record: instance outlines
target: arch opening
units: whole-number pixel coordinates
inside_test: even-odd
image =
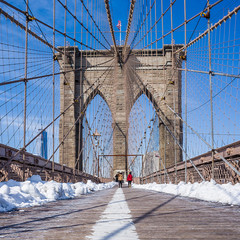
[[[160,148],[159,135],[159,119],[155,110],[154,105],[145,94],[141,94],[135,102],[130,112],[129,118],[128,141],[128,154],[131,155],[138,154],[143,156],[130,156],[128,160],[128,170],[132,172],[134,177],[139,177],[148,175],[159,170],[160,166],[160,156],[159,152]]]
[[[82,122],[82,129],[83,127],[82,136],[82,163],[83,171],[92,175],[94,175],[104,179],[106,178],[110,178],[112,174],[113,162],[112,157],[107,157],[103,156],[112,154],[113,150],[113,141],[112,114],[106,102],[102,96],[98,91],[95,95],[92,100],[87,99],[87,106]]]

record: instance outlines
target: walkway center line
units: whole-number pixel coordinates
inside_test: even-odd
[[[100,218],[93,227],[93,235],[87,237],[87,239],[96,240],[122,240],[127,238],[129,240],[139,240],[136,230],[134,223],[133,223],[131,214],[129,209],[123,192],[120,187],[115,193],[112,199],[109,203],[107,207]]]

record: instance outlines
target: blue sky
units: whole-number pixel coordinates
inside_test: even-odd
[[[233,16],[231,20],[225,23],[212,33],[213,66],[215,71],[239,74],[239,30],[239,16]],[[225,134],[220,137],[216,136],[216,145],[226,144],[239,138],[240,131],[238,126],[239,112],[239,80],[235,79],[228,88],[215,97],[214,104],[215,132]],[[5,45],[1,45],[1,57],[5,65],[1,72],[1,82],[24,77],[24,44],[25,32],[1,16],[2,20],[1,33],[1,42],[11,44],[16,47],[8,46],[8,52],[4,52]],[[8,143],[13,133],[17,131],[15,140],[10,145],[15,146],[22,145],[22,133],[23,107],[22,102],[14,109],[17,100],[19,104],[23,99],[23,85],[14,84],[12,89],[10,85],[0,88],[1,117],[14,108],[8,116],[3,118],[1,122],[1,133],[9,122],[13,122],[11,127],[6,130],[6,135],[2,136],[2,143]],[[45,78],[40,81],[33,81],[28,84],[31,102],[28,109],[29,119],[28,125],[29,133],[28,140],[43,126],[47,125],[51,120],[51,82],[51,78]],[[52,50],[29,36],[29,68],[36,72],[29,72],[29,76],[51,73],[52,63]],[[207,75],[190,73],[188,77],[188,111],[192,110],[209,100],[209,80]],[[77,17],[87,29],[81,36],[82,27],[77,23],[76,32],[76,39],[93,48],[104,49],[87,31],[92,33],[103,45],[109,47],[84,10],[84,17],[82,17],[81,1],[77,0]],[[187,65],[189,69],[208,70],[206,37],[189,48]],[[119,41],[119,33],[116,27],[119,19],[122,23],[122,32],[126,31],[130,4],[130,0],[109,0],[116,40]],[[107,40],[112,44],[105,8],[104,1],[96,0],[83,1],[89,9]],[[210,119],[209,103],[189,114],[189,123],[200,132],[205,132],[206,139],[210,141]],[[53,19],[52,14],[52,1],[45,0],[37,1],[29,0],[30,8],[35,17],[52,26]],[[240,3],[240,0],[225,0],[211,11],[211,24],[215,23]],[[199,17],[187,24],[187,42],[197,36],[207,28],[207,20]],[[142,12],[142,1],[137,1],[129,41],[129,45],[141,20],[149,9],[150,4],[155,1],[150,0],[146,9]],[[177,0],[173,6],[173,28],[177,27],[184,22],[183,0]],[[202,11],[206,4],[206,0],[193,1],[187,0],[187,19]],[[150,34],[136,48],[143,48],[151,42],[151,38],[160,38],[162,33],[161,20]],[[233,79],[215,76],[213,80],[213,94],[217,94]],[[56,0],[56,29],[64,32],[64,9]],[[147,23],[143,28],[145,32],[162,14],[160,1],[158,0],[156,7],[156,18],[154,4],[152,15],[148,18]],[[189,131],[189,150],[194,149],[192,155],[208,150],[196,140]],[[173,35],[175,43],[184,44],[184,27],[180,27]],[[67,27],[66,31],[69,36],[74,37],[74,22],[71,16],[67,13]],[[164,35],[171,30],[171,17],[169,10],[164,17]],[[52,44],[52,30],[40,25],[41,29],[48,41]],[[23,0],[12,0],[7,1],[25,11],[25,4]],[[43,37],[35,21],[29,23],[31,30]],[[56,46],[64,46],[63,35],[56,33]],[[25,25],[25,18],[21,15],[15,12],[13,16]],[[68,7],[74,14],[74,0],[67,0]],[[13,12],[2,3],[0,6],[12,16]],[[161,39],[157,44],[150,45],[149,48],[162,47]],[[171,35],[165,38],[165,44],[171,44]],[[42,111],[38,111],[37,107],[40,102],[45,106]],[[170,1],[164,1],[164,11],[168,8]],[[60,99],[59,90],[56,90],[56,102]],[[59,78],[56,76],[56,87],[59,88]],[[144,35],[140,32],[135,43]],[[14,100],[6,104],[5,103],[8,98],[13,98]],[[56,109],[56,115],[60,111],[59,104]],[[73,41],[68,39],[68,44],[73,45]],[[39,92],[34,91],[38,85]],[[184,98],[184,83],[183,85],[183,100]],[[210,0],[211,5],[216,1]],[[237,134],[233,138],[230,134]],[[51,128],[48,135],[51,136]],[[60,70],[56,67],[56,72]],[[183,112],[185,107],[183,103]],[[76,45],[81,48],[80,44]]]
[[[122,1],[114,0],[109,1],[111,11],[114,30],[118,31],[116,26],[119,19],[122,23],[122,31],[126,31],[130,4],[130,0],[124,0]],[[98,23],[102,31],[105,32],[109,41],[111,41],[111,37],[109,33],[107,33],[109,31],[108,22],[106,18],[106,14],[104,2],[93,0],[83,1],[89,9],[95,19]],[[29,0],[29,5],[31,10],[36,17],[48,24],[52,26],[52,14],[53,16],[52,7],[52,1],[43,0],[39,2]],[[213,23],[218,21],[228,10],[232,10],[239,2],[239,0],[225,0],[211,11],[211,22]],[[184,0],[179,0],[173,3],[173,28],[179,26],[184,20]],[[187,15],[187,19],[202,11],[206,5],[206,0],[193,1],[187,0],[186,3]],[[139,22],[140,16],[146,14],[149,10],[149,6],[155,1],[151,0],[152,1],[147,1],[148,5],[147,10],[144,6],[144,12],[142,12],[142,1],[136,1],[135,7],[134,18],[131,30],[135,31]],[[64,11],[62,6],[56,1],[56,28],[63,32],[64,30]],[[80,0],[77,0],[77,16],[79,20],[83,22],[86,27],[91,31],[91,21],[90,17],[86,17],[87,15],[84,9],[84,18],[81,17],[81,7]],[[171,30],[170,12],[169,10],[165,15],[164,20],[164,34]],[[73,37],[74,25],[72,17],[67,13],[67,33]],[[183,27],[174,33],[174,39],[176,43],[184,43]],[[187,24],[187,39],[189,39],[194,29],[199,18],[195,18],[197,19]],[[195,33],[197,36],[201,30],[202,31],[206,29],[206,19],[202,18],[199,23]],[[14,5],[25,11],[25,4],[23,0],[15,1],[11,0],[8,2]],[[161,1],[157,0],[156,3],[156,20],[161,16]],[[74,0],[68,0],[67,3],[69,9],[74,15]],[[41,27],[45,33],[51,40],[52,31],[42,26]],[[161,37],[161,20],[157,25],[157,37]],[[80,40],[80,25],[77,23],[77,39]],[[164,1],[163,7],[164,11],[168,8],[170,1]],[[155,4],[152,11],[152,23],[155,22]],[[57,33],[57,41],[63,44],[63,40]],[[170,37],[167,37],[165,42],[170,43]],[[119,34],[116,32],[116,40],[119,40]],[[210,4],[216,2],[212,0]],[[155,37],[155,27],[153,30]],[[148,23],[150,27],[150,18]],[[124,33],[121,38],[124,39]],[[67,41],[71,43],[71,39]],[[131,34],[130,39],[131,41]]]

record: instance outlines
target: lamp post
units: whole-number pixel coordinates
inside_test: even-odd
[[[96,150],[97,148],[96,152],[97,150],[96,156],[97,154],[97,162],[98,166],[97,175],[99,178],[99,158],[98,149],[99,143],[99,139],[101,136],[100,132],[99,134],[96,128],[95,133],[93,133],[93,136],[95,140]],[[96,170],[96,166],[95,165],[97,164],[94,164],[95,169],[93,170]],[[94,172],[95,174],[95,171]]]

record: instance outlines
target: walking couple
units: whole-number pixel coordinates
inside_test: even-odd
[[[117,180],[118,178],[119,188],[122,188],[123,178],[123,174],[122,173],[118,173]],[[127,177],[128,185],[128,187],[131,187],[132,180],[133,178],[131,172],[130,172]]]

